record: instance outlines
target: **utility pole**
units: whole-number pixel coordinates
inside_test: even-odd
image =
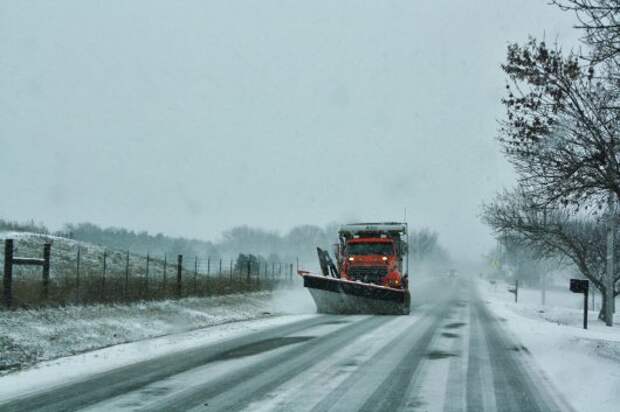
[[[613,306],[614,300],[614,269],[615,227],[615,194],[610,191],[608,195],[608,210],[607,241],[607,261],[605,285],[605,316],[606,326],[610,327],[613,326],[613,316],[614,310]]]
[[[541,292],[541,302],[542,306],[545,306],[546,302],[546,281],[548,265],[545,264],[544,267],[541,281],[542,285]],[[546,205],[543,210],[543,224],[546,228],[547,222],[547,210]]]

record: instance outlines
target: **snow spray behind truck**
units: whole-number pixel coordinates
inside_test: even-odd
[[[297,273],[303,277],[304,285],[310,292],[320,313],[355,314],[408,314],[410,310],[410,294],[408,286],[408,263],[407,224],[398,222],[386,222],[382,223],[359,223],[343,225],[338,232],[339,240],[335,247],[336,263],[331,258],[327,252],[317,247],[321,271],[320,275],[301,270]]]

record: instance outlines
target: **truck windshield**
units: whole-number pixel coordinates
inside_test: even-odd
[[[361,255],[380,255],[384,256],[393,255],[393,249],[392,244],[388,243],[350,243],[347,248],[347,252],[348,256]]]

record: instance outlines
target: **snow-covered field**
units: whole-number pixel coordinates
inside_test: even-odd
[[[525,345],[533,357],[533,362],[552,382],[570,403],[579,411],[617,411],[620,404],[620,314],[616,315],[615,326],[610,328],[597,320],[597,312],[589,311],[589,330],[582,329],[583,314],[582,310],[583,296],[561,291],[548,292],[545,306],[541,305],[540,290],[519,289],[519,302],[515,304],[513,295],[507,292],[507,285],[503,284],[492,285],[485,281],[479,281],[478,286],[482,297],[511,333]]]
[[[0,312],[0,374],[20,369],[37,363],[122,343],[188,331],[231,322],[268,317],[274,313],[304,311],[303,308],[310,308],[309,313],[313,312],[305,296],[293,291],[284,291],[276,293],[263,292],[203,298],[191,298],[131,304],[74,306]]]

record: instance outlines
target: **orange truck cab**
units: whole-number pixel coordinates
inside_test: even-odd
[[[406,242],[401,235],[406,232],[406,226],[392,224],[367,224],[345,225],[340,232],[340,242],[336,247],[336,254],[339,267],[340,277],[347,280],[364,282],[397,289],[408,289],[406,267],[403,263],[403,255],[406,255]]]

